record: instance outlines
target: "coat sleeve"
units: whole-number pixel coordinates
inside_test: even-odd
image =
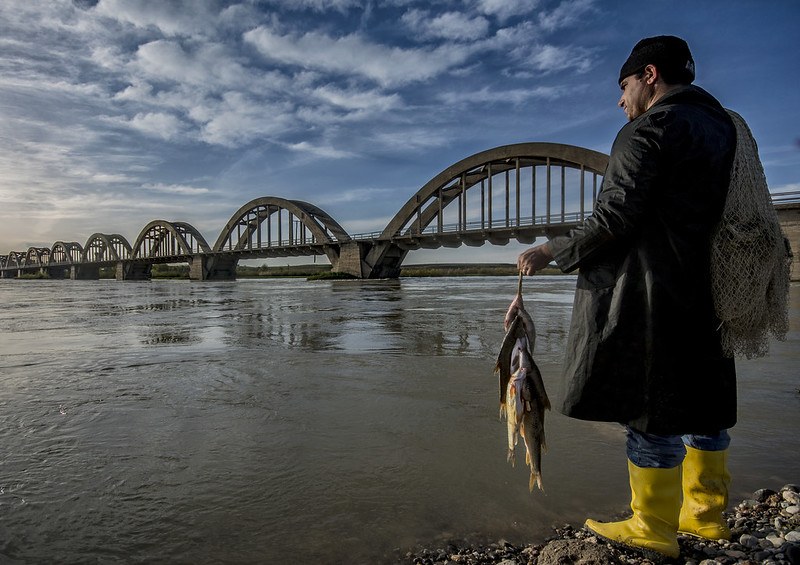
[[[661,128],[655,126],[651,115],[647,115],[626,125],[619,133],[613,145],[609,161],[593,212],[581,225],[569,231],[566,235],[553,237],[549,243],[556,263],[563,272],[570,272],[586,263],[601,259],[604,253],[635,235],[646,220],[659,174]]]

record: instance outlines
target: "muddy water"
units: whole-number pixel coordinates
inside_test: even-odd
[[[549,450],[544,459],[545,493],[528,494],[525,466],[505,463],[505,427],[497,418],[497,386],[491,370],[502,335],[501,319],[517,285],[513,276],[375,281],[308,282],[300,280],[259,280],[217,284],[171,281],[140,283],[0,280],[0,563],[242,562],[388,563],[404,549],[453,537],[524,542],[543,538],[553,523],[581,523],[588,513],[599,516],[621,510],[628,499],[622,431],[615,425],[572,421],[553,413],[546,420]],[[774,344],[769,358],[740,362],[740,423],[732,432],[733,498],[757,488],[800,481],[798,359],[800,288],[792,287],[792,330],[786,342]],[[538,325],[536,355],[547,385],[556,401],[575,278],[536,277],[526,280],[526,302]]]

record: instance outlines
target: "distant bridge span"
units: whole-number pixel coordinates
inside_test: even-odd
[[[307,202],[266,196],[249,201],[233,214],[211,247],[202,234],[188,223],[153,220],[144,227],[132,245],[122,235],[94,233],[83,247],[77,242],[56,241],[50,248],[32,247],[25,251],[0,255],[0,276],[5,277],[41,272],[55,278],[98,279],[100,267],[115,267],[118,280],[149,280],[153,263],[189,263],[192,280],[234,280],[238,260],[272,257],[326,255],[335,272],[349,273],[362,278],[391,278],[399,276],[401,265],[409,250],[490,243],[502,245],[513,239],[529,244],[538,237],[559,234],[580,223],[591,211],[609,158],[605,154],[575,146],[550,143],[523,143],[492,148],[466,158],[441,171],[409,198],[381,232],[351,235],[326,212]]]

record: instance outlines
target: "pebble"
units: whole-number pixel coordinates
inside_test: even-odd
[[[755,536],[748,534],[743,534],[739,539],[740,544],[746,547],[752,548],[756,548],[760,547],[759,540]]]
[[[800,505],[794,502],[794,495],[800,496],[800,486],[787,484],[779,491],[761,489],[737,505],[725,516],[734,532],[733,540],[717,542],[679,535],[681,554],[680,562],[689,565],[800,565],[800,512],[791,513],[788,509]],[[570,548],[586,552],[594,546],[609,556],[603,563],[617,562],[632,565],[652,565],[650,561],[633,551],[611,545],[582,529],[565,525],[554,529],[554,535],[542,544],[515,545],[504,540],[486,545],[475,545],[452,543],[446,549],[422,549],[407,552],[401,562],[437,565],[475,565],[487,563],[503,565],[533,565],[541,562],[539,558],[543,552],[554,558],[555,543],[562,551]],[[780,504],[789,502],[789,506],[785,508]]]

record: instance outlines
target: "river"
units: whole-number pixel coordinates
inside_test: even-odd
[[[555,524],[580,524],[589,515],[602,518],[622,510],[629,500],[623,433],[618,425],[576,421],[548,412],[546,427],[549,450],[543,460],[545,493],[530,493],[521,445],[516,468],[505,462],[506,425],[498,419],[497,386],[492,367],[502,336],[502,317],[517,288],[515,277],[463,277],[365,281],[243,280],[230,283],[0,280],[0,563],[389,563],[418,544],[437,545],[450,540],[540,542]],[[738,361],[740,422],[731,432],[732,500],[740,499],[755,489],[800,482],[800,393],[799,363],[800,287],[791,288],[791,330],[786,341],[773,343],[768,358]],[[556,405],[575,278],[538,276],[525,280],[526,303],[537,324],[536,358]]]

